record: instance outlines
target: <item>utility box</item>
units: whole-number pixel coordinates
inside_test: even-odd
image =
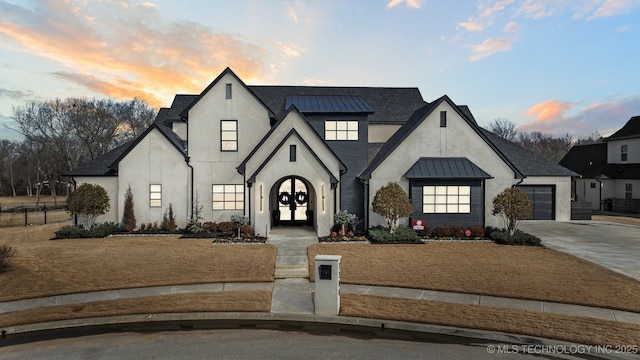
[[[314,298],[315,314],[322,315],[338,315],[340,308],[340,255],[316,255],[314,259],[315,271],[315,293]]]

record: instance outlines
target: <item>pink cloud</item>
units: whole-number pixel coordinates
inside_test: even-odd
[[[469,57],[469,61],[476,61],[494,54],[498,52],[505,52],[511,50],[512,44],[515,40],[511,39],[504,38],[502,39],[486,39],[482,44],[470,46],[472,49],[473,55]]]
[[[148,101],[155,106],[167,106],[174,94],[187,92],[198,93],[226,66],[231,66],[244,80],[257,81],[266,76],[271,54],[266,48],[246,41],[236,35],[219,32],[193,22],[175,21],[162,18],[155,7],[148,3],[139,5],[126,1],[83,4],[79,1],[45,0],[35,3],[33,9],[1,3],[0,37],[5,37],[19,44],[24,51],[58,62],[73,71],[55,74],[98,93],[117,98],[136,96]]]
[[[605,137],[618,129],[632,116],[640,115],[640,95],[634,95],[616,98],[603,102],[591,104],[578,108],[579,103],[556,100],[550,100],[533,106],[526,112],[526,116],[535,118],[518,126],[516,130],[526,132],[539,132],[560,135],[569,133],[575,137],[598,132]]]
[[[603,17],[608,17],[621,14],[626,13],[636,7],[640,7],[640,3],[636,0],[607,0],[587,19],[590,20]]]

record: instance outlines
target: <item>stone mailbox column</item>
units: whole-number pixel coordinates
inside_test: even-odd
[[[337,255],[316,255],[314,260],[315,264],[315,293],[314,298],[315,310],[315,314],[322,315],[338,315],[340,308],[340,262],[341,256]]]

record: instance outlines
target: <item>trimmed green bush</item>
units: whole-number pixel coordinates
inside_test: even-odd
[[[495,230],[490,233],[490,236],[497,244],[514,245],[541,246],[541,239],[533,235],[516,229],[513,235],[509,235],[509,231],[505,230]]]
[[[55,239],[87,238],[102,238],[115,233],[118,231],[118,225],[112,222],[107,222],[105,223],[97,224],[93,226],[91,230],[86,230],[82,228],[74,226],[65,226],[55,232]]]
[[[415,231],[405,226],[398,226],[393,234],[389,231],[391,230],[387,228],[372,228],[368,231],[371,241],[375,243],[414,243],[418,242],[419,238]]]

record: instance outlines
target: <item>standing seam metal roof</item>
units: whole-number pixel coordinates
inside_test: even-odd
[[[402,176],[407,179],[487,179],[493,177],[468,159],[461,157],[435,158],[434,157],[422,157]]]

